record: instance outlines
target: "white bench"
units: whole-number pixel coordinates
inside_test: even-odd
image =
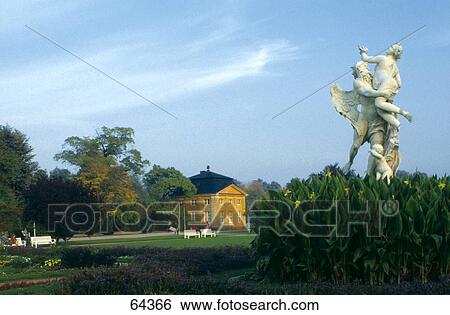
[[[195,230],[185,230],[183,234],[185,239],[189,239],[191,237],[195,237],[193,238],[197,237],[200,238],[201,236],[199,232]]]
[[[51,236],[39,236],[37,237],[31,237],[31,246],[37,248],[39,244],[40,245],[54,245],[56,244],[56,240],[51,238]]]
[[[206,238],[207,236],[216,237],[216,232],[211,229],[202,229],[200,230],[201,232],[201,237],[202,237]]]

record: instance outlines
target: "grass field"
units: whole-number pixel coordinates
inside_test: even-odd
[[[255,235],[251,234],[222,234],[215,238],[197,238],[185,239],[181,236],[163,236],[157,237],[153,236],[137,238],[125,238],[94,240],[96,239],[79,241],[73,240],[68,243],[69,246],[97,246],[101,247],[116,246],[139,247],[143,246],[162,247],[176,248],[197,247],[237,246],[238,245],[249,246],[251,241],[254,239]]]

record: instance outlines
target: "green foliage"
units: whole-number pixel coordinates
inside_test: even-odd
[[[336,283],[346,283],[356,280],[366,281],[371,284],[380,283],[399,283],[404,280],[418,280],[424,283],[430,280],[435,280],[449,275],[450,187],[449,178],[424,178],[418,175],[406,180],[395,178],[389,185],[372,177],[361,178],[353,177],[347,179],[338,174],[324,173],[322,177],[314,176],[307,180],[293,179],[282,192],[271,192],[268,200],[280,201],[294,209],[292,217],[286,214],[286,208],[271,204],[281,212],[280,218],[259,220],[259,226],[266,225],[273,229],[263,229],[253,243],[259,272],[268,279],[277,279],[319,281],[332,281]],[[366,237],[367,230],[361,225],[351,225],[349,237],[337,237],[335,232],[326,237],[313,237],[305,233],[296,233],[292,236],[277,236],[283,233],[287,234],[301,225],[303,216],[307,210],[324,208],[318,200],[348,200],[352,211],[366,210],[366,200],[369,201],[369,215],[374,218],[380,208],[370,206],[377,203],[370,201],[387,200],[398,200],[399,214],[392,216],[381,215],[381,228],[379,237]],[[329,213],[316,213],[307,217],[309,224],[323,224],[336,225],[336,216]],[[342,219],[341,212],[338,207],[337,215]]]
[[[61,267],[66,268],[84,268],[100,266],[111,266],[115,264],[117,257],[113,255],[107,250],[96,250],[86,247],[80,247],[78,248],[67,248],[63,249],[61,256]]]
[[[0,182],[0,232],[5,231],[11,231],[15,229],[20,228],[21,224],[21,217],[22,211],[15,193],[13,189]]]
[[[76,178],[79,181],[85,186],[91,188],[100,201],[105,202],[114,202],[118,203],[127,202],[132,202],[137,200],[137,193],[134,188],[135,184],[133,179],[129,175],[124,167],[114,163],[110,164],[110,159],[106,157],[98,156],[83,167]]]
[[[7,267],[11,267],[19,269],[22,269],[28,267],[32,265],[32,261],[31,258],[19,256],[4,255],[0,255],[0,268]]]
[[[66,139],[64,145],[64,150],[60,153],[55,155],[55,159],[63,161],[78,167],[83,168],[93,160],[101,156],[109,159],[111,164],[118,164],[135,174],[142,174],[143,168],[150,163],[146,160],[142,159],[141,153],[137,150],[131,147],[134,143],[134,131],[132,128],[116,127],[112,128],[102,127],[101,131],[94,137],[81,137],[73,136]]]
[[[34,156],[32,153],[32,149],[28,142],[28,140],[23,133],[8,126],[0,126],[0,183],[6,184],[14,190],[19,197],[25,192],[32,181],[33,175],[37,168],[37,164],[32,161]]]
[[[138,196],[135,186],[139,186],[139,176],[143,174],[144,168],[150,163],[143,159],[140,152],[133,147],[134,141],[134,131],[130,128],[117,127],[113,128],[102,127],[101,131],[94,137],[83,137],[73,136],[66,139],[64,145],[63,151],[55,155],[55,159],[71,164],[79,168],[79,171],[76,177],[82,184],[93,189],[101,202],[129,202],[136,201]],[[58,176],[64,175],[59,172]]]
[[[338,163],[334,163],[326,166],[324,168],[321,172],[317,173],[313,173],[309,175],[310,179],[312,177],[317,177],[322,178],[327,175],[331,175],[333,176],[340,175],[348,178],[349,177],[353,177],[357,176],[356,172],[354,170],[350,170],[348,174],[346,175],[345,175],[343,170],[339,165]]]
[[[193,248],[180,249],[160,248],[147,248],[136,251],[121,249],[115,249],[105,250],[106,253],[117,258],[125,254],[137,256],[132,260],[128,259],[128,263],[120,267],[91,269],[78,274],[73,277],[66,282],[66,293],[74,294],[130,294],[228,294],[227,281],[211,279],[207,276],[214,272],[233,269],[239,267],[249,267],[254,264],[249,248],[243,247],[221,247],[207,249]]]
[[[8,231],[21,228],[21,216],[23,199],[23,195],[32,182],[34,173],[37,167],[36,163],[32,161],[33,157],[32,150],[25,135],[19,131],[7,126],[0,126],[0,219],[0,231]]]
[[[44,172],[40,172],[35,181],[35,183],[30,186],[29,190],[25,196],[26,204],[23,214],[23,221],[28,223],[35,222],[44,233],[48,234],[49,204],[93,203],[97,201],[91,189],[82,185],[81,183],[65,172],[57,171],[52,171],[49,176]],[[55,225],[55,232],[49,233],[58,240],[61,239],[65,240],[73,236],[73,232],[67,229],[64,223],[62,222]],[[65,210],[63,205],[58,211]]]
[[[189,179],[185,177],[182,173],[173,167],[165,168],[155,164],[152,169],[144,175],[144,180],[150,199],[154,201],[167,201],[172,200],[175,195],[180,194],[188,196],[192,196],[196,193],[196,189]]]

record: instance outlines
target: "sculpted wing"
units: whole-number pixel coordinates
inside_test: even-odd
[[[340,88],[336,83],[331,86],[331,90],[332,102],[333,106],[338,113],[344,117],[351,123],[352,127],[360,133],[360,127],[358,122],[359,112],[356,106],[361,103],[360,98],[356,91],[345,91]]]

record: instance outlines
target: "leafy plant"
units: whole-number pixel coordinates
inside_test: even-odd
[[[7,267],[14,267],[12,268],[22,269],[31,266],[32,262],[31,258],[19,256],[15,256],[5,255],[4,256],[0,256],[0,268]]]
[[[400,283],[404,280],[418,280],[422,283],[448,276],[449,272],[450,191],[449,178],[414,176],[408,179],[393,179],[390,185],[371,177],[362,178],[355,177],[345,178],[338,173],[327,172],[322,177],[314,176],[307,180],[293,179],[282,192],[271,192],[266,206],[279,210],[282,214],[276,218],[258,219],[257,225],[270,227],[270,229],[263,229],[253,242],[258,271],[267,279],[275,279],[319,281],[332,281],[336,283],[346,283],[356,280],[366,281],[371,284],[382,283]],[[302,226],[304,214],[312,209],[323,209],[336,200],[347,200],[352,211],[365,210],[368,203],[369,217],[374,218],[379,215],[378,200],[398,201],[398,214],[391,216],[381,215],[379,237],[366,237],[367,230],[362,226],[351,225],[347,237],[337,237],[335,232],[326,237],[314,237],[308,234],[307,226]],[[338,207],[337,213],[310,213],[307,219],[311,225],[336,225],[337,218],[346,223],[345,213]],[[293,209],[293,216],[285,215],[287,207],[278,206],[271,201],[279,201]],[[286,236],[292,231],[299,227],[303,228],[302,233]],[[324,200],[325,206],[320,204],[320,200]]]
[[[86,268],[100,266],[113,266],[116,261],[116,256],[112,255],[106,251],[101,249],[99,250],[92,249],[88,247],[81,247],[79,248],[67,248],[62,251],[61,258],[61,266],[64,268]]]

